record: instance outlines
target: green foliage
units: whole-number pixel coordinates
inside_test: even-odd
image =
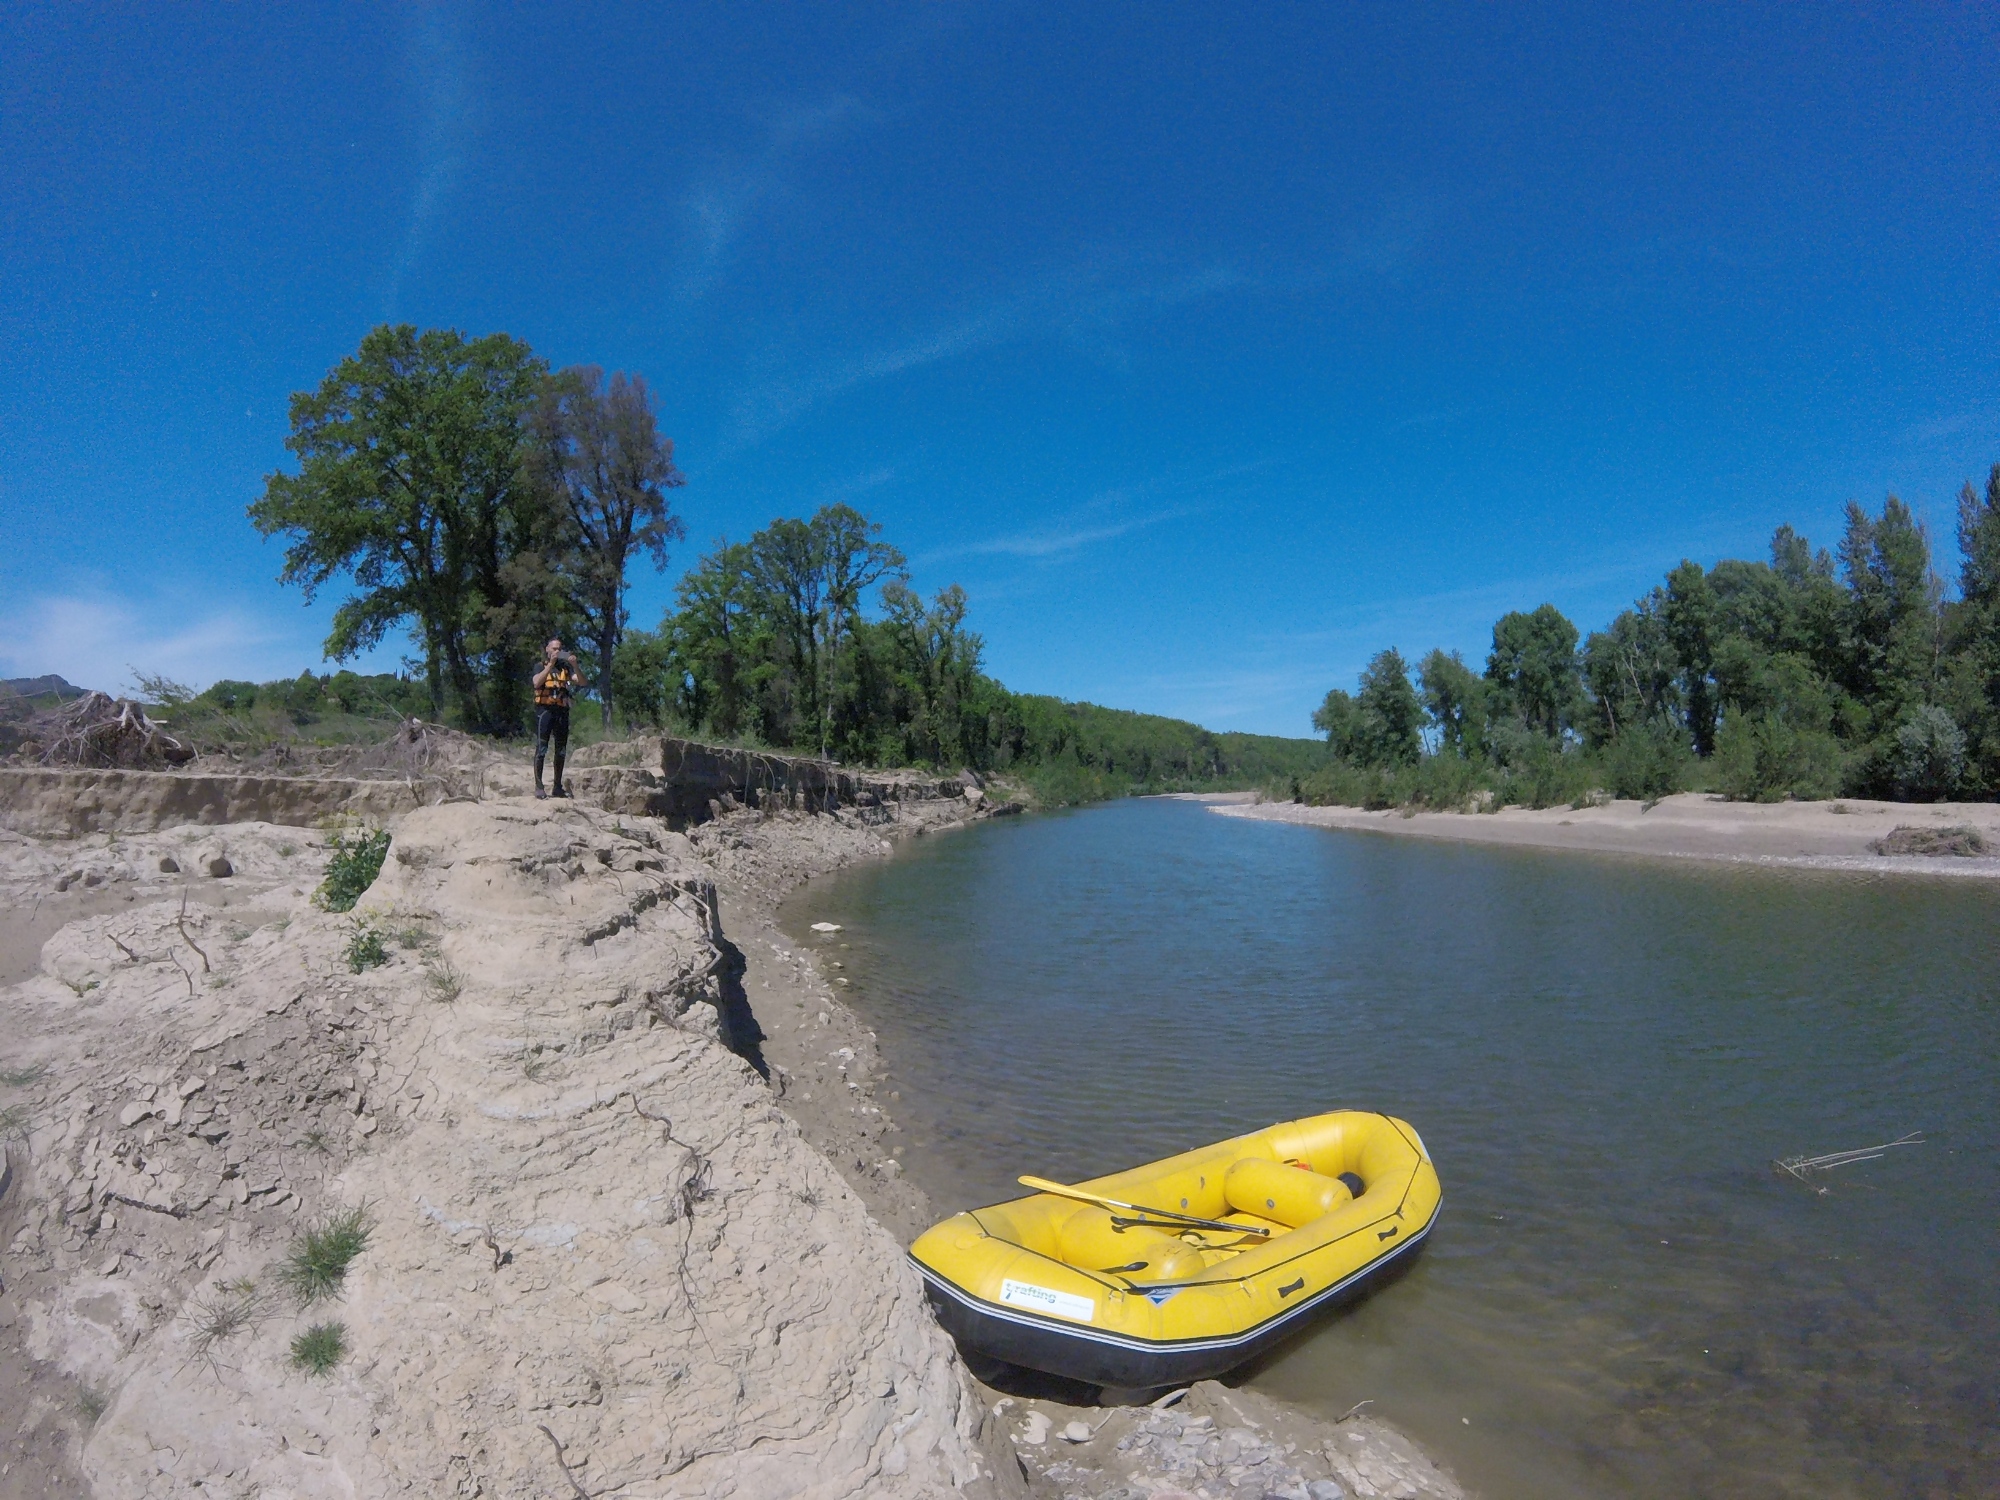
[[[294,1367],[313,1377],[325,1377],[344,1358],[348,1348],[347,1332],[342,1322],[328,1321],[313,1325],[295,1337],[290,1343],[290,1362]]]
[[[514,562],[543,541],[522,465],[522,421],[541,388],[545,367],[526,346],[502,334],[469,341],[456,332],[384,325],[367,334],[356,354],[340,362],[316,390],[293,395],[287,446],[299,461],[298,474],[273,473],[248,513],[260,532],[289,539],[280,580],[300,585],[309,600],[337,577],[350,577],[356,590],[339,605],[324,650],[333,660],[347,660],[407,625],[423,650],[434,714],[443,710],[446,682],[469,728],[505,729],[518,719],[528,641],[547,627],[523,598]]]
[[[329,859],[325,876],[314,897],[315,904],[328,912],[341,913],[350,911],[378,876],[392,839],[387,830],[353,831],[335,831],[328,838]]]
[[[343,958],[352,973],[360,973],[369,968],[386,964],[390,957],[381,932],[370,924],[357,922],[343,950]]]
[[[1374,659],[1354,695],[1334,688],[1313,718],[1330,743],[1331,764],[1296,780],[1301,797],[1363,805],[1439,805],[1490,792],[1492,802],[1546,806],[1608,792],[1649,801],[1688,787],[1713,788],[1734,799],[1825,798],[1839,792],[1914,800],[1989,795],[2000,788],[2000,465],[1995,465],[1982,494],[1967,483],[1959,501],[1960,599],[1948,601],[1931,566],[1928,538],[1908,507],[1891,495],[1877,516],[1850,504],[1837,560],[1786,525],[1773,534],[1768,562],[1724,559],[1708,570],[1689,560],[1577,649],[1576,629],[1549,604],[1496,621],[1483,682],[1456,657],[1432,650],[1418,668],[1425,751],[1412,778],[1378,773],[1399,763],[1378,728],[1394,688],[1388,652]]]
[[[364,1208],[347,1209],[298,1235],[278,1270],[279,1281],[302,1307],[340,1296],[349,1266],[366,1249],[373,1226]]]
[[[1678,726],[1657,718],[1634,726],[1610,741],[1602,757],[1605,782],[1613,797],[1653,802],[1682,791],[1692,755],[1685,737]]]

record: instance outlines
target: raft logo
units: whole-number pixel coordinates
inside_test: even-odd
[[[1002,1284],[1001,1300],[1003,1304],[1050,1314],[1088,1323],[1094,1321],[1094,1303],[1090,1299],[1006,1278]]]

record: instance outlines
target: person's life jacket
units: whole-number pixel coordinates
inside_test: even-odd
[[[535,692],[535,702],[538,707],[555,707],[566,708],[570,706],[573,685],[578,679],[565,663],[559,662],[549,668]]]

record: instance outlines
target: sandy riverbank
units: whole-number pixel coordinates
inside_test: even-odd
[[[1992,803],[1905,804],[1865,801],[1765,804],[1734,803],[1701,794],[1679,794],[1651,806],[1635,801],[1613,801],[1599,807],[1532,809],[1511,807],[1489,813],[1380,810],[1253,801],[1242,795],[1204,799],[1220,815],[1408,837],[1537,848],[1873,874],[2000,878],[2000,856],[1885,856],[1871,851],[1871,844],[1900,827],[1943,828],[1965,825],[1980,830],[1992,848],[2000,849],[2000,806]]]
[[[121,830],[108,803],[85,837],[0,834],[0,901],[27,918],[1,928],[0,1110],[7,1136],[0,1205],[0,1496],[583,1494],[710,1495],[1232,1495],[1248,1482],[1280,1496],[1457,1495],[1452,1483],[1388,1428],[1360,1419],[1329,1430],[1251,1394],[1201,1386],[1170,1412],[1090,1413],[1088,1442],[1061,1440],[1079,1409],[978,1387],[930,1318],[901,1250],[931,1210],[903,1177],[874,1039],[839,999],[837,935],[806,953],[773,926],[777,900],[809,876],[985,816],[982,800],[945,789],[820,812],[729,807],[682,835],[659,819],[515,796],[509,774],[485,794],[399,814],[389,862],[352,917],[320,912],[309,899],[326,857],[321,834],[270,822]],[[336,1299],[299,1309],[278,1274],[304,1228],[359,1206],[373,1226]],[[301,1374],[287,1352],[310,1321],[342,1323],[349,1353],[325,1379]],[[345,959],[360,921],[383,934],[385,962],[356,974]]]

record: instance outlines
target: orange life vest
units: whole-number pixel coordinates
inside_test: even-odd
[[[535,692],[535,702],[538,707],[570,707],[572,687],[578,678],[564,663],[557,663],[547,670]]]

